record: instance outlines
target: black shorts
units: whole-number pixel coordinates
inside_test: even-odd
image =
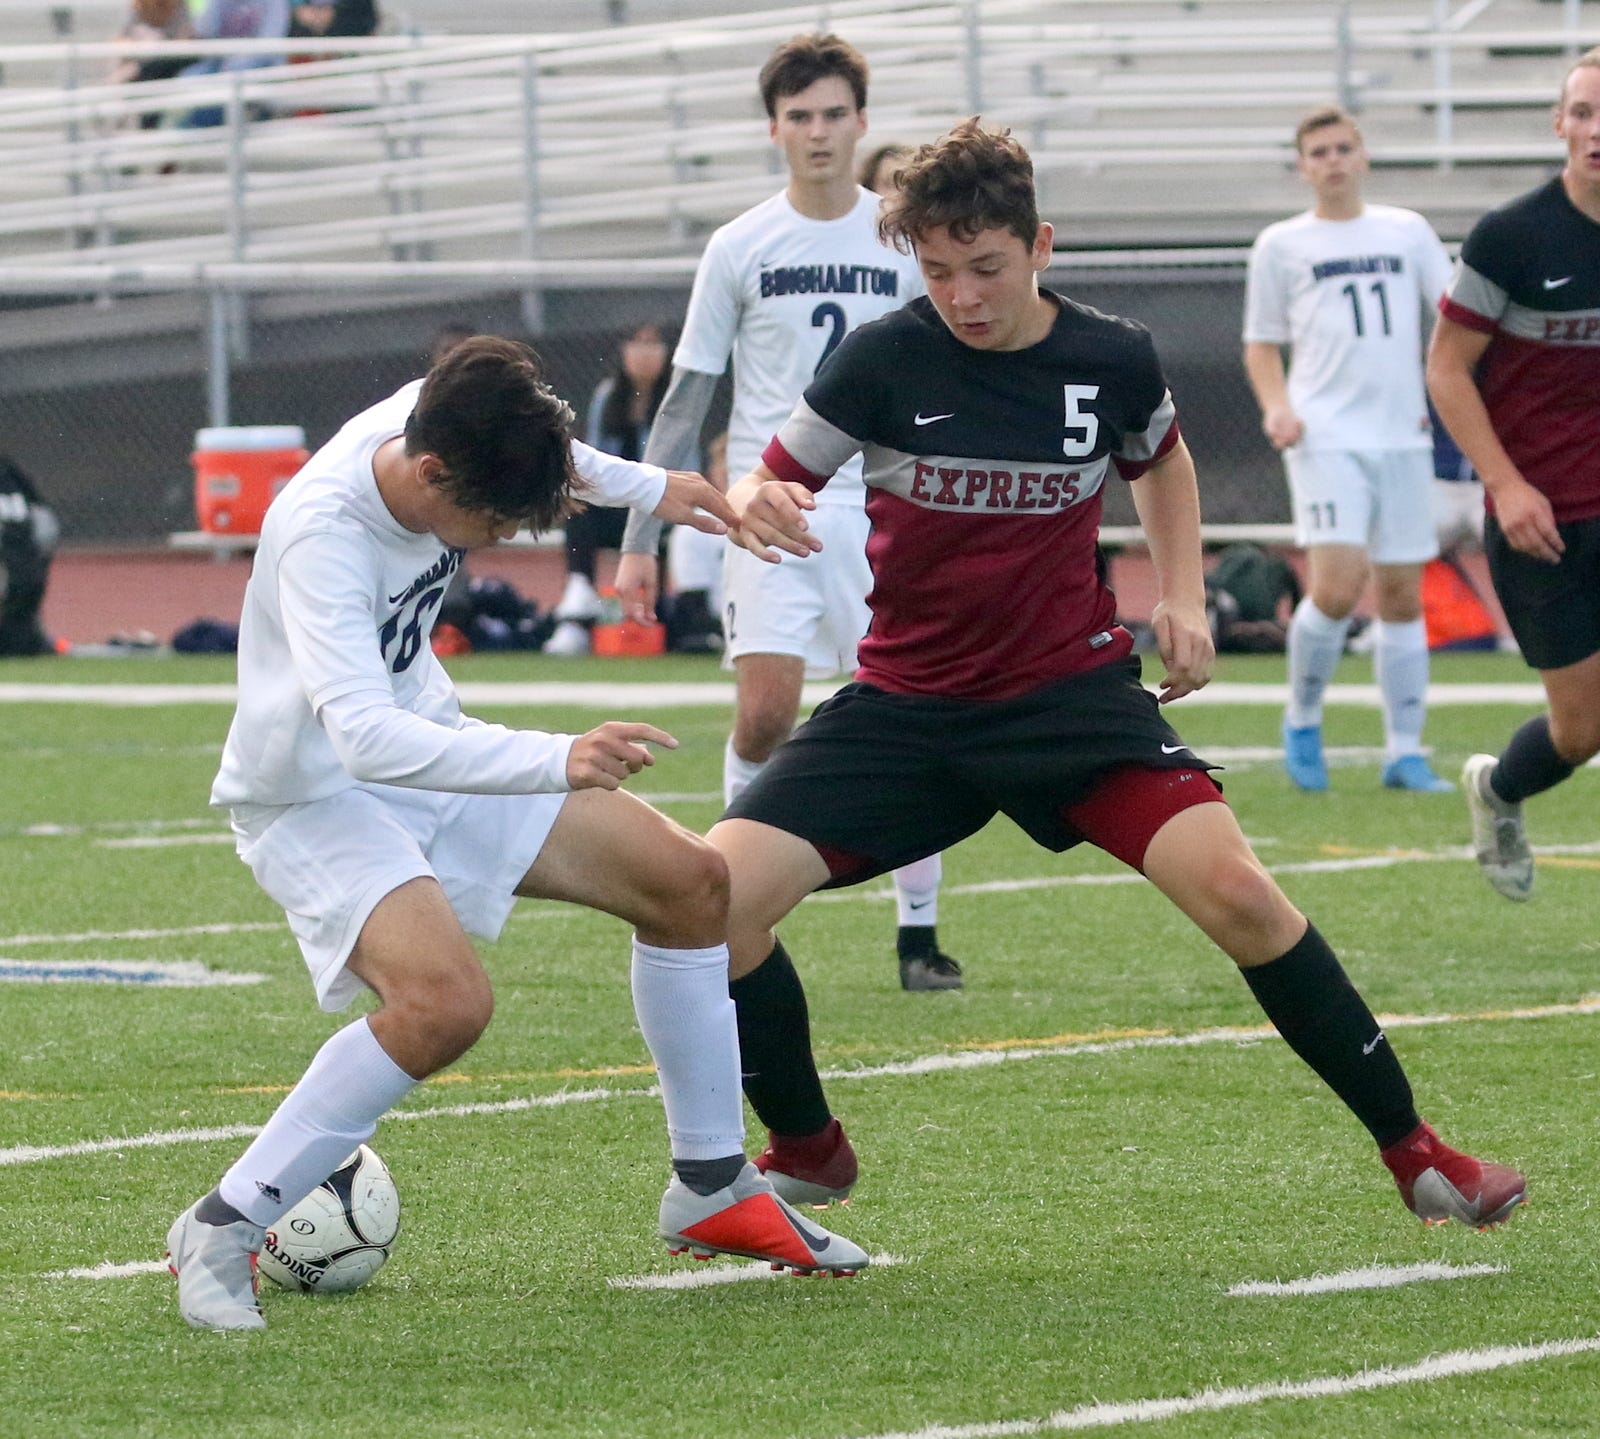
[[[855,883],[950,847],[1004,812],[1041,846],[1059,852],[1088,839],[1064,813],[1114,770],[1179,771],[1194,779],[1193,800],[1162,801],[1171,811],[1219,794],[1203,772],[1216,768],[1195,756],[1167,723],[1154,695],[1140,684],[1140,659],[1131,656],[1008,701],[977,701],[894,694],[857,681],[823,702],[723,816],[756,821],[798,836],[816,848],[830,868],[828,887]]]
[[[1484,543],[1495,590],[1526,662],[1537,670],[1556,670],[1579,662],[1600,651],[1600,517],[1558,525],[1566,550],[1555,566],[1513,550],[1493,516],[1486,516]]]

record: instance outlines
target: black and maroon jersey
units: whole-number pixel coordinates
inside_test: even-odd
[[[1559,523],[1600,516],[1600,335],[1600,227],[1571,204],[1559,177],[1482,217],[1463,244],[1460,270],[1439,308],[1450,320],[1491,336],[1475,378],[1496,433],[1524,478],[1548,497]]]
[[[1178,442],[1174,408],[1147,329],[1054,295],[1061,312],[1046,339],[1019,352],[974,350],[952,335],[926,297],[849,335],[821,370],[762,458],[779,477],[818,489],[851,455],[862,451],[871,532],[867,550],[874,578],[871,628],[859,645],[857,678],[892,692],[1003,700],[1126,655],[1132,638],[1114,624],[1115,598],[1097,573],[1096,546],[1104,480],[1112,465],[1123,480],[1134,480]]]

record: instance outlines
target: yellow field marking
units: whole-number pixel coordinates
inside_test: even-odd
[[[543,1071],[520,1071],[478,1074],[453,1072],[433,1076],[422,1082],[428,1085],[467,1084],[605,1077],[646,1076],[655,1074],[654,1065],[634,1064],[591,1068],[561,1068]],[[244,1094],[283,1094],[293,1088],[292,1084],[221,1087],[213,1089],[212,1093],[229,1095]]]
[[[962,1050],[1002,1050],[1028,1048],[1060,1047],[1122,1039],[1166,1037],[1177,1032],[1169,1028],[1110,1028],[1097,1031],[1081,1033],[1066,1033],[1039,1039],[1018,1038],[983,1041],[965,1041],[956,1047]]]
[[[1540,854],[1536,859],[1536,867],[1556,867],[1593,870],[1600,869],[1600,860],[1592,859],[1545,855]]]
[[[78,1095],[59,1093],[20,1091],[0,1090],[0,1100],[14,1100],[18,1101],[35,1100],[57,1100],[82,1098]]]

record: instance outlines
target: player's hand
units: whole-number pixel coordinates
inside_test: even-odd
[[[678,743],[670,734],[646,723],[618,721],[608,721],[576,739],[569,752],[566,771],[567,780],[573,790],[595,788],[616,791],[627,778],[655,762],[646,744],[656,744],[668,749],[676,748]]]
[[[1163,600],[1156,605],[1151,621],[1158,647],[1158,652],[1166,671],[1160,683],[1159,703],[1165,704],[1201,689],[1210,681],[1215,657],[1214,643],[1204,607],[1182,606]]]
[[[1300,442],[1304,434],[1303,422],[1288,405],[1268,409],[1263,417],[1262,430],[1274,448],[1281,451]]]
[[[661,501],[652,512],[654,516],[668,523],[688,525],[705,533],[722,535],[738,523],[738,517],[730,506],[721,488],[698,473],[668,470],[666,490]]]
[[[1507,540],[1516,551],[1551,564],[1559,563],[1565,548],[1550,503],[1546,496],[1519,476],[1514,482],[1504,481],[1496,485],[1492,495],[1496,520]]]
[[[769,479],[752,490],[740,516],[738,529],[730,534],[730,539],[766,562],[779,563],[781,551],[802,558],[822,550],[823,543],[810,532],[806,514],[817,506],[814,494],[802,484]]]
[[[656,606],[659,595],[659,558],[653,554],[622,553],[614,580],[614,587],[621,603],[625,618],[640,624],[650,624],[656,621]]]

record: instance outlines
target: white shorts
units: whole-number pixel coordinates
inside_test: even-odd
[[[820,503],[807,517],[812,531],[823,543],[824,551],[801,558],[785,554],[778,565],[767,564],[738,545],[728,545],[724,571],[724,668],[731,668],[733,659],[750,654],[781,654],[803,658],[809,678],[821,678],[856,669],[856,649],[871,620],[866,598],[873,582],[865,551],[870,525],[864,510],[854,505]]]
[[[1433,477],[1431,455],[1427,450],[1291,450],[1284,452],[1296,530],[1296,544],[1303,548],[1333,544],[1362,547],[1373,564],[1424,563],[1438,554],[1432,503]]]
[[[1441,551],[1447,551],[1465,543],[1474,543],[1481,548],[1484,535],[1484,488],[1480,480],[1450,481],[1435,478],[1433,482],[1433,491],[1435,532]]]
[[[321,800],[275,809],[243,806],[232,811],[238,852],[263,888],[284,910],[312,977],[320,1006],[329,1012],[343,1009],[366,986],[344,967],[368,917],[384,897],[412,878],[437,877],[464,930],[485,938],[496,939],[515,903],[514,891],[540,852],[566,799],[566,793],[510,796],[452,794],[377,785],[358,785]]]

